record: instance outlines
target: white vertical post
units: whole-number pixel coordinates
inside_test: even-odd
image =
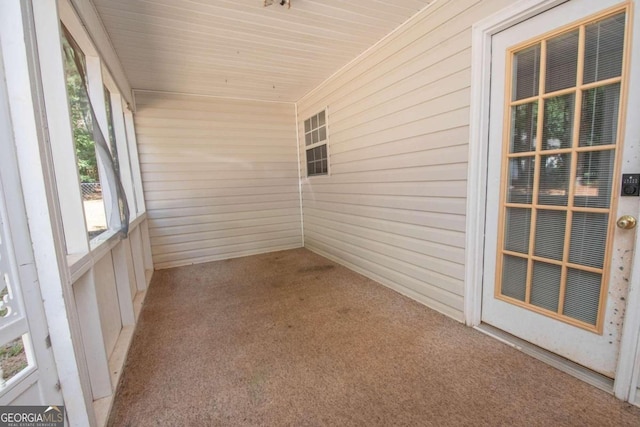
[[[105,348],[100,318],[94,278],[93,270],[87,273],[74,283],[73,288],[76,304],[76,308],[80,322],[84,346],[84,350],[86,355],[93,398],[95,400],[112,395],[112,387],[109,373],[108,358]]]
[[[89,96],[98,122],[99,127],[106,139],[108,139],[108,120],[105,106],[104,85],[102,75],[102,68],[100,59],[95,56],[90,56],[85,53],[87,79]]]
[[[127,253],[126,248],[130,245],[126,239],[117,244],[112,250],[113,264],[115,275],[118,299],[121,316],[122,326],[135,325],[135,317],[134,313],[133,300],[130,289],[130,282],[129,282],[133,267],[127,259]]]
[[[144,291],[147,287],[144,256],[144,248],[140,229],[142,228],[138,225],[130,234],[129,239],[131,246],[132,256],[134,265],[136,281],[138,291]]]
[[[74,141],[67,96],[66,81],[61,43],[60,23],[55,6],[55,2],[46,1],[44,2],[34,2],[34,13],[36,18],[38,50],[41,74],[48,77],[42,80],[43,92],[47,115],[47,119],[52,156],[55,167],[57,190],[66,240],[67,254],[83,254],[89,251],[88,238],[78,172]],[[49,17],[41,16],[39,11],[45,9],[47,3],[53,3],[54,9]]]
[[[129,152],[127,144],[127,133],[126,131],[122,105],[122,98],[120,94],[115,93],[111,93],[111,104],[114,130],[118,154],[119,170],[121,180],[123,185],[132,218],[136,213],[136,202],[134,194],[133,183],[130,162]]]
[[[53,145],[66,143],[58,132],[64,133],[64,128],[52,127],[51,118],[43,113],[55,113],[46,108],[42,95],[41,76],[37,74],[38,64],[43,72],[53,71],[45,80],[53,81],[59,78],[64,88],[64,77],[62,73],[61,50],[56,0],[29,1],[0,1],[0,41],[7,66],[6,77],[16,149],[33,249],[52,346],[67,412],[71,426],[92,426],[96,423],[92,405],[86,362],[82,353],[74,344],[82,340],[74,307],[75,301],[68,285],[69,279],[65,257],[62,211],[55,196],[56,182],[53,171]],[[75,240],[68,234],[68,252],[84,250],[88,245],[85,237]],[[84,227],[84,218],[80,216],[80,222],[63,221],[68,233],[75,227]],[[56,95],[66,101],[66,96],[55,89],[48,89],[48,95]],[[77,177],[72,187],[65,189],[70,192],[79,187]],[[75,205],[82,216],[82,206],[77,197]],[[73,198],[65,199],[62,194],[60,198],[74,205]],[[35,56],[36,37],[40,58]],[[64,211],[73,216],[73,211],[66,206]],[[46,140],[55,132],[56,140]],[[70,130],[68,115],[64,118]],[[60,103],[53,110],[60,110]],[[58,45],[51,48],[49,42]],[[70,170],[76,172],[74,164]]]
[[[129,292],[131,300],[134,301],[136,295],[138,291],[135,273],[135,267],[133,259],[133,255],[131,247],[131,241],[130,237],[122,241],[123,250],[126,262],[126,269],[128,273],[128,278]],[[135,305],[134,307],[134,314],[135,312]]]
[[[133,115],[130,111],[126,110],[124,115],[127,133],[129,151],[131,166],[133,182],[136,195],[137,205],[138,210],[137,213],[138,215],[146,211],[141,175],[135,130]]]
[[[148,220],[144,220],[140,225],[142,243],[142,247],[144,259],[145,272],[154,270],[152,257],[151,253],[151,249],[150,238],[148,227]],[[150,280],[150,275],[147,279],[147,286]]]
[[[20,311],[25,314],[30,335],[29,339],[23,340],[27,359],[30,366],[37,364],[41,403],[63,405],[63,397],[57,385],[59,379],[52,351],[46,344],[49,334],[40,291],[40,283],[35,265],[21,185],[10,113],[9,102],[5,84],[4,63],[1,45],[0,47],[0,151],[2,155],[0,159],[0,187],[3,191],[0,195],[5,201],[4,206],[0,206],[7,213],[5,225],[9,228],[7,233],[1,241],[0,246],[6,245],[15,257],[16,279],[14,283],[14,304],[18,303],[21,295]],[[5,402],[10,401],[5,397]]]

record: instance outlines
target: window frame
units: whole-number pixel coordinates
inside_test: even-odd
[[[522,43],[510,47],[506,52],[506,63],[508,68],[504,104],[503,142],[500,199],[500,212],[498,220],[498,239],[496,258],[495,298],[559,321],[598,334],[602,334],[609,284],[617,200],[615,177],[619,175],[624,133],[620,131],[624,118],[625,83],[628,77],[629,25],[629,9],[625,4],[571,23],[551,32],[540,35]],[[566,88],[546,91],[547,81],[543,73],[539,76],[537,95],[517,99],[512,91],[514,81],[515,55],[539,43],[543,46],[549,41],[578,30],[579,38],[576,67],[576,83]],[[515,203],[508,201],[509,181],[509,159],[533,156],[538,164],[542,163],[539,159],[555,153],[566,153],[571,155],[571,164],[568,176],[567,206],[539,203],[540,169],[538,165],[533,179],[532,202]],[[622,13],[626,13],[620,76],[584,83],[585,31],[590,25],[601,22]],[[616,139],[613,143],[598,145],[593,147],[580,145],[581,117],[584,107],[582,102],[584,94],[594,89],[614,86],[620,84],[617,115]],[[603,153],[614,152],[614,158],[607,207],[582,206],[574,204],[578,197],[571,189],[578,175],[579,155],[586,153]],[[574,222],[573,217],[577,213],[608,214],[602,266],[574,263],[570,259],[571,228]],[[595,322],[591,323],[564,313],[568,269],[601,275],[597,310]],[[575,94],[572,128],[571,145],[566,148],[551,149],[543,147],[545,106],[547,101],[568,94]],[[536,219],[540,211],[566,212],[562,259],[556,260],[535,253]],[[522,153],[510,151],[511,125],[511,108],[537,101],[538,108],[537,129],[537,144],[530,150]],[[535,261],[558,265],[562,269],[559,287],[558,308],[554,310],[538,306],[531,302],[533,268]],[[507,208],[531,209],[532,220],[530,226],[528,248],[525,254],[506,248]],[[507,255],[527,260],[525,296],[523,300],[502,293],[503,265]],[[546,69],[547,58],[543,56],[537,67],[541,70]]]
[[[306,177],[310,178],[327,177],[331,175],[331,171],[329,145],[329,110],[327,106],[325,108],[310,116],[306,119],[302,121],[303,136],[302,140],[305,150],[304,160],[306,171]],[[307,158],[309,151],[314,150],[325,145],[327,167],[325,173],[310,173]],[[313,135],[314,130],[320,132],[323,126],[325,130],[325,138],[307,145],[307,135]],[[319,124],[321,114],[324,114],[324,125]],[[318,125],[314,127],[312,122],[315,117],[318,121]],[[307,123],[311,123],[308,131],[307,129]]]
[[[104,185],[103,180],[105,177],[105,167],[97,151],[95,136],[97,130],[108,137],[108,116],[106,110],[101,64],[98,57],[87,55],[69,29],[61,22],[62,27],[73,38],[69,42],[76,55],[81,54],[84,60],[86,78],[88,93],[88,97],[87,101],[91,103],[97,123],[92,123],[90,130],[93,134],[93,142],[96,159],[98,178],[102,191],[102,200],[105,213],[105,230],[93,237],[89,236],[88,226],[84,201],[83,198],[83,211],[85,223],[85,230],[88,236],[90,248],[95,247],[115,233],[113,225],[109,223],[112,216],[112,195],[108,184]],[[76,156],[76,171],[78,175],[78,186],[82,188],[77,161],[78,161]],[[75,151],[76,147],[76,142],[73,136],[73,123],[70,121],[72,128],[72,143]],[[71,104],[67,95],[67,103],[69,110],[69,119],[70,117]],[[66,38],[65,31],[61,31],[61,41]],[[76,52],[76,46],[81,52]],[[65,87],[66,85],[66,70],[65,72]]]
[[[119,176],[130,211],[129,224],[130,230],[145,218],[145,213],[139,165],[133,165],[138,159],[132,111],[127,102],[127,95],[109,71],[109,65],[99,53],[75,11],[68,0],[58,1],[58,39],[52,37],[41,50],[47,52],[40,60],[42,72],[49,77],[45,80],[45,100],[50,131],[52,152],[52,163],[56,176],[55,186],[64,230],[64,240],[67,256],[67,264],[72,272],[82,270],[89,260],[107,250],[117,243],[118,224],[110,224],[110,212],[106,212],[107,230],[92,239],[88,237],[76,158],[64,69],[64,52],[62,47],[63,25],[73,38],[84,55],[87,63],[87,81],[97,124],[108,139],[108,122],[105,100],[105,88],[109,90],[120,172]]]
[[[109,93],[114,135],[118,161],[118,167],[120,176],[125,193],[126,198],[129,204],[130,216],[130,224],[142,213],[139,209],[140,204],[136,194],[131,163],[132,159],[130,152],[132,142],[127,130],[126,114],[129,110],[129,107],[119,90],[117,85],[109,72],[103,64],[102,74],[104,87]]]

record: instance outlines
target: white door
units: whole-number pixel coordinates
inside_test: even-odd
[[[610,377],[615,373],[635,230],[615,227],[620,215],[638,216],[638,197],[619,197],[622,166],[640,173],[640,165],[630,142],[624,142],[625,107],[628,99],[628,5],[615,1],[572,0],[492,36],[492,57],[487,210],[482,312],[482,321]]]
[[[58,384],[58,376],[50,346],[47,326],[37,274],[35,267],[15,154],[2,57],[0,51],[0,154],[0,229],[0,405],[59,405],[63,403]]]

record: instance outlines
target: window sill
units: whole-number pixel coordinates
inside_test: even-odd
[[[115,230],[107,230],[90,241],[90,252],[81,254],[71,254],[67,255],[67,263],[71,278],[71,283],[75,282],[119,243],[118,232]],[[130,221],[129,228],[129,232],[137,227],[147,218],[146,211]]]
[[[325,174],[319,175],[313,175],[304,177],[305,180],[314,180],[319,179],[317,180],[327,179],[331,178],[331,174],[329,173]]]
[[[100,250],[103,244],[108,245],[113,238],[117,235],[117,231],[109,229],[100,234],[94,238],[90,240],[89,245],[90,243],[90,252],[92,252]]]

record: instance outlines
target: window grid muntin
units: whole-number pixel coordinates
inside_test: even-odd
[[[326,110],[323,110],[304,121],[305,146],[309,146],[326,141],[327,137],[327,129]]]
[[[552,34],[543,36],[527,44],[522,44],[507,51],[507,55],[510,71],[506,84],[505,101],[503,172],[501,195],[501,212],[499,220],[499,233],[498,258],[496,273],[495,297],[511,303],[596,333],[602,334],[604,302],[607,290],[608,272],[608,259],[610,259],[615,189],[611,188],[609,208],[589,208],[574,206],[578,154],[584,152],[607,151],[615,150],[621,139],[619,129],[623,114],[624,76],[627,72],[628,28],[628,7],[624,6]],[[584,84],[585,36],[585,27],[620,14],[625,15],[621,76]],[[579,146],[580,126],[582,107],[582,94],[591,89],[616,84],[620,85],[618,107],[616,140],[614,144],[582,147]],[[609,215],[608,232],[605,243],[605,264],[602,269],[574,264],[568,261],[573,216],[574,212],[600,213]],[[548,40],[568,34],[579,29],[579,41],[576,86],[551,92],[545,94],[547,52],[546,45]],[[569,269],[601,274],[600,300],[595,324],[591,324],[563,314],[567,281],[567,273]],[[552,150],[542,150],[542,143],[545,99],[574,93],[574,112],[571,147]],[[539,205],[540,168],[542,155],[571,153],[571,159],[567,206]],[[541,209],[561,210],[567,212],[563,258],[562,262],[534,255],[537,212]],[[562,265],[560,293],[557,312],[531,305],[531,285],[533,265],[534,261]],[[544,113],[537,117],[536,143],[533,151],[510,153],[511,137],[511,111],[514,106],[538,102],[538,110]],[[515,54],[531,48],[540,44],[540,54],[538,82],[539,86],[537,96],[514,100],[513,83]],[[531,203],[507,203],[507,183],[509,179],[509,163],[511,159],[524,158],[533,156],[535,160],[534,185]],[[525,254],[505,250],[505,217],[507,208],[527,208],[531,210],[529,253]],[[527,261],[527,268],[525,302],[502,294],[501,291],[504,256],[518,257]],[[620,159],[615,160],[613,177]],[[615,187],[615,178],[611,184]]]
[[[326,175],[328,172],[328,163],[327,144],[322,144],[306,150],[306,154],[307,174],[309,176]]]

